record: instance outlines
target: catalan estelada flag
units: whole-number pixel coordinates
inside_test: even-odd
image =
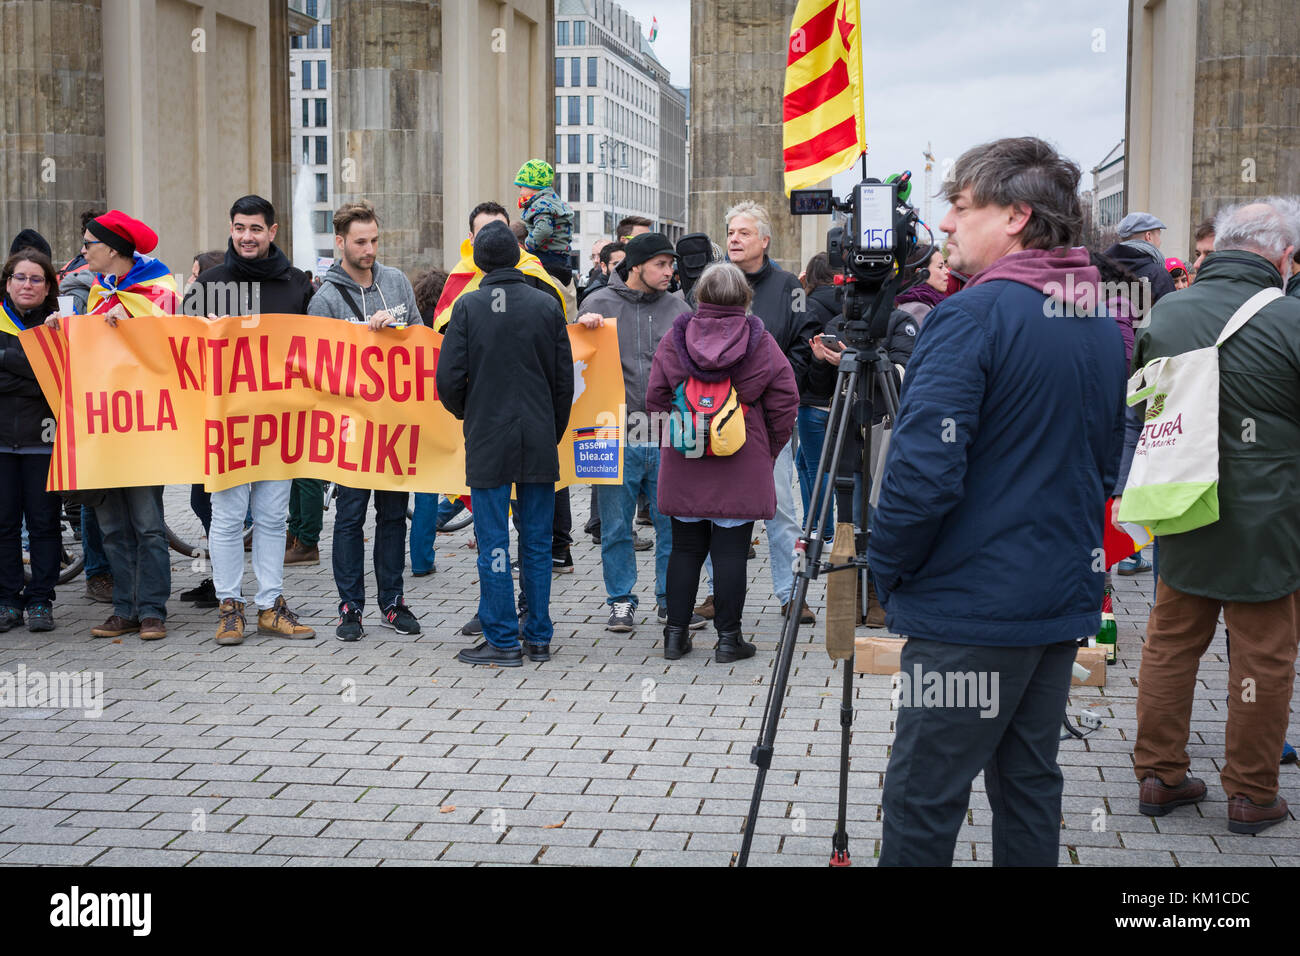
[[[167,266],[159,260],[136,253],[134,264],[126,274],[119,278],[113,275],[97,275],[88,295],[86,309],[88,314],[102,314],[108,312],[119,301],[131,316],[150,315],[169,315],[178,312],[176,283]]]
[[[473,247],[470,239],[464,239],[460,246],[461,259],[449,275],[436,306],[433,329],[442,333],[450,319],[452,305],[459,296],[477,288],[484,274],[473,262]],[[574,318],[568,315],[568,310],[561,288],[535,255],[521,248],[519,261],[515,267],[526,275],[542,280],[552,287],[559,298],[566,322],[572,322]]]
[[[785,191],[807,187],[850,167],[866,149],[862,76],[862,49],[858,0],[799,0],[792,22],[783,98],[783,137],[785,172]]]

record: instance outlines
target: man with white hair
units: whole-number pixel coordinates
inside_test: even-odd
[[[807,308],[804,293],[797,277],[775,265],[767,255],[771,240],[771,221],[766,208],[747,199],[732,207],[726,214],[728,259],[744,272],[753,292],[752,313],[760,318],[789,360],[797,381],[802,381],[811,359],[810,339],[823,330],[813,311]],[[766,525],[774,593],[782,605],[783,614],[800,613],[803,623],[815,623],[815,617],[805,602],[801,608],[790,609],[794,586],[793,551],[800,529],[794,508],[793,481],[793,439],[781,451],[774,468],[777,493],[776,514]]]
[[[1104,251],[1104,255],[1114,260],[1150,283],[1152,303],[1175,290],[1175,285],[1165,266],[1165,256],[1160,247],[1162,232],[1168,227],[1159,219],[1148,212],[1134,212],[1125,216],[1117,226],[1119,241]]]
[[[1231,634],[1225,755],[1219,779],[1228,797],[1228,829],[1250,835],[1289,818],[1287,802],[1279,795],[1278,761],[1288,724],[1300,622],[1300,460],[1300,301],[1286,296],[1268,303],[1220,347],[1218,521],[1195,530],[1160,537],[1156,602],[1149,619],[1140,672],[1134,757],[1141,812],[1155,817],[1205,798],[1206,783],[1188,774],[1190,760],[1186,750],[1199,661],[1214,636],[1220,611]],[[1300,242],[1300,220],[1294,200],[1271,198],[1222,210],[1215,219],[1215,251],[1206,256],[1193,286],[1156,305],[1135,343],[1133,366],[1138,369],[1151,360],[1213,346],[1232,314],[1249,298],[1265,288],[1281,288],[1294,268],[1293,255]]]

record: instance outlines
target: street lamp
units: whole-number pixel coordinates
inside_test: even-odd
[[[614,199],[613,180],[614,170],[625,170],[629,168],[628,155],[628,146],[607,135],[600,140],[600,162],[598,167],[607,172],[607,194],[609,202],[609,217],[608,232],[613,238],[617,222]]]

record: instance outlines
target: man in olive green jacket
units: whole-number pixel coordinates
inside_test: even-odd
[[[1199,661],[1213,637],[1221,609],[1231,634],[1225,760],[1220,778],[1228,798],[1229,831],[1253,834],[1288,818],[1287,802],[1278,795],[1278,761],[1288,724],[1300,622],[1300,300],[1287,296],[1269,303],[1220,348],[1219,520],[1201,529],[1160,537],[1156,603],[1149,619],[1139,679],[1135,763],[1141,812],[1155,817],[1205,797],[1205,782],[1190,776],[1186,749]],[[1267,286],[1282,289],[1293,267],[1292,256],[1300,241],[1300,210],[1292,200],[1272,199],[1224,210],[1216,219],[1216,244],[1191,287],[1161,299],[1134,343],[1134,369],[1153,359],[1212,346],[1234,312],[1247,299]]]

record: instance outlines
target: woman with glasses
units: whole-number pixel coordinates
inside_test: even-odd
[[[26,624],[31,632],[54,630],[52,607],[60,568],[61,546],[60,522],[61,498],[45,490],[54,438],[54,418],[18,339],[19,332],[39,325],[56,310],[58,289],[55,270],[48,256],[32,247],[13,253],[3,265],[3,299],[0,314],[0,486],[5,492],[0,497],[0,632]],[[25,519],[28,532],[31,580],[24,586],[21,530]]]

